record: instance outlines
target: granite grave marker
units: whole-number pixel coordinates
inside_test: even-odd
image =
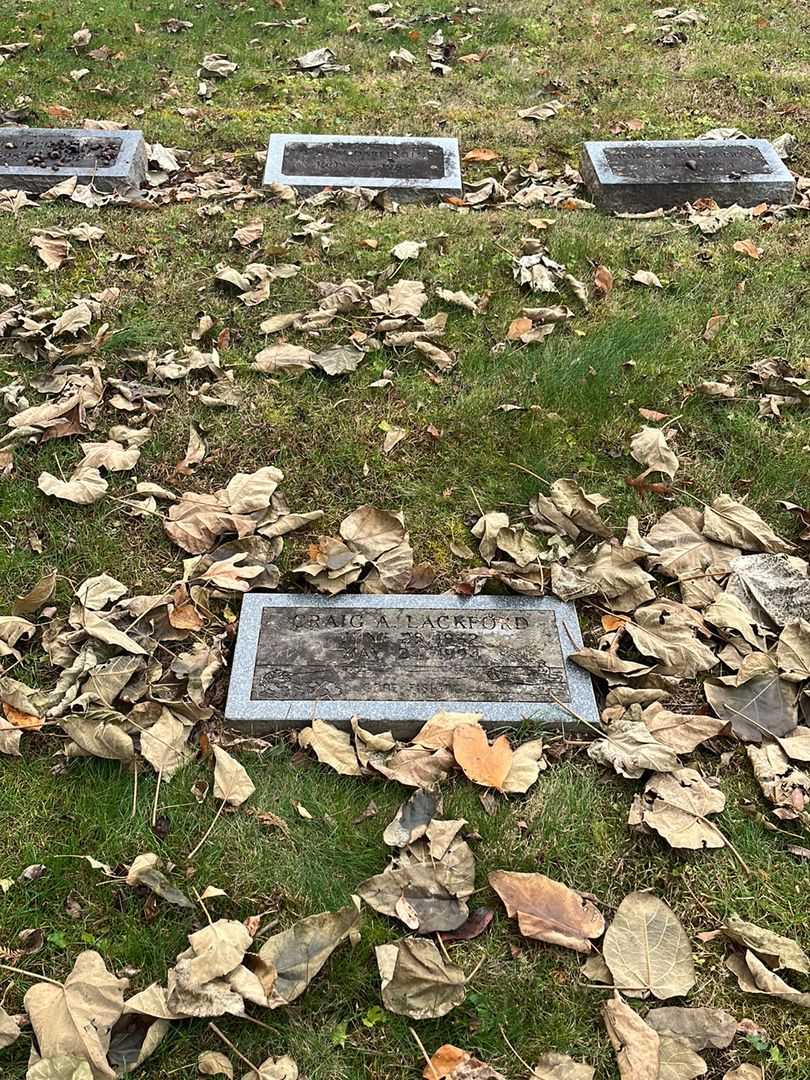
[[[782,204],[791,202],[794,190],[793,178],[771,144],[765,140],[696,140],[585,142],[580,172],[594,202],[605,210],[631,213],[646,212],[661,208],[667,209],[703,198],[711,198],[720,206],[739,205],[747,208],[763,202]]]
[[[345,595],[333,598],[286,594],[250,594],[244,597],[226,707],[226,720],[258,730],[306,727],[316,717],[346,728],[354,715],[368,728],[407,736],[438,710],[481,712],[485,726],[517,725],[526,720],[543,726],[576,728],[575,715],[597,724],[599,717],[589,674],[569,661],[569,654],[582,646],[575,607],[552,598],[426,596],[404,595]]]
[[[72,129],[9,127],[0,129],[0,188],[14,188],[33,193],[40,193],[71,177],[76,177],[81,184],[92,183],[97,190],[106,192],[129,187],[139,187],[145,178],[147,165],[146,147],[141,131],[111,131]]]
[[[305,195],[327,188],[361,187],[388,191],[401,200],[428,200],[462,193],[458,144],[456,139],[376,136],[347,136],[284,134],[273,134],[270,138],[263,181],[265,187],[275,182],[291,186]]]

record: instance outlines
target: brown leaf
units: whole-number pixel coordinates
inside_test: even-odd
[[[300,731],[298,737],[300,745],[311,748],[321,762],[328,765],[341,775],[363,775],[349,734],[337,728],[334,724],[314,719],[311,726]]]
[[[631,444],[631,453],[634,459],[644,466],[647,472],[660,472],[673,479],[679,467],[679,460],[669,446],[666,435],[663,429],[644,426],[638,433],[633,436]]]
[[[17,597],[13,604],[12,611],[15,616],[24,616],[39,611],[53,596],[55,591],[57,576],[56,570],[52,570],[37,581],[35,585],[25,595]]]
[[[613,1000],[603,1003],[602,1013],[607,1032],[616,1054],[621,1080],[659,1080],[660,1070],[660,1037],[623,999],[618,992],[614,992]]]
[[[213,794],[216,800],[223,800],[229,805],[237,807],[247,800],[255,791],[255,786],[242,765],[221,747],[214,745],[213,750],[215,761]]]
[[[685,995],[695,983],[695,970],[689,941],[677,917],[665,903],[651,893],[634,892],[628,895],[619,906],[613,921],[606,931],[603,946],[603,956],[616,984],[633,997],[651,993],[659,999]]]
[[[773,932],[768,929],[743,920],[736,916],[729,916],[722,929],[723,935],[738,945],[757,953],[763,961],[776,970],[786,969],[795,971],[806,975],[810,974],[810,959],[796,941]]]
[[[457,763],[468,778],[476,783],[501,790],[512,766],[513,754],[509,741],[505,736],[499,736],[490,744],[484,731],[479,725],[460,725],[454,729],[452,751]]]
[[[604,739],[591,743],[587,752],[590,758],[602,764],[609,764],[621,775],[635,780],[648,770],[663,773],[671,772],[679,766],[678,758],[672,748],[657,740],[643,722],[628,718],[616,719],[608,728]]]
[[[759,260],[763,253],[763,249],[759,247],[752,239],[739,240],[734,242],[733,247],[734,251],[744,255],[755,260]]]
[[[528,1080],[593,1080],[595,1073],[595,1069],[587,1064],[576,1061],[569,1056],[552,1051],[544,1054],[538,1060],[531,1072]]]
[[[436,946],[428,940],[419,938],[408,938],[399,942],[377,946],[375,950],[381,981],[382,1003],[389,1011],[415,1019],[435,1019],[445,1015],[465,999],[465,977],[463,971],[453,963],[445,961]]]
[[[601,295],[605,296],[609,294],[613,288],[614,282],[614,277],[611,271],[605,265],[598,265],[594,272],[594,287]]]
[[[122,1013],[127,980],[117,978],[108,972],[101,956],[95,951],[84,951],[77,957],[72,970],[62,985],[39,983],[25,993],[24,1004],[33,1029],[41,1056],[45,1059],[61,1055],[78,1057],[91,1065],[94,1080],[115,1080],[115,1073],[107,1061],[111,1029]]]
[[[288,929],[269,938],[260,949],[257,973],[267,994],[268,1007],[272,1009],[289,1004],[301,995],[341,942],[357,931],[361,920],[359,898],[353,897],[351,904],[336,912],[325,912],[302,919]]]
[[[705,741],[720,734],[726,726],[725,720],[710,716],[677,713],[666,709],[660,702],[654,702],[645,709],[642,715],[648,729],[658,741],[668,746],[678,754],[690,752]]]
[[[192,422],[189,426],[189,435],[188,444],[185,456],[175,467],[175,473],[183,475],[191,475],[197,466],[203,463],[208,451],[207,441],[199,427]]]
[[[668,1036],[682,1041],[695,1051],[710,1048],[724,1049],[732,1043],[737,1032],[737,1021],[730,1013],[718,1008],[690,1008],[674,1006],[665,1006],[650,1010],[646,1017],[646,1022],[661,1036]]]
[[[489,162],[499,160],[501,156],[498,152],[487,148],[475,148],[465,153],[462,159],[464,162],[473,163]]]
[[[480,907],[471,911],[465,922],[455,930],[442,932],[438,935],[445,944],[461,941],[467,941],[478,937],[488,929],[494,917],[494,911],[486,907]]]
[[[778,537],[754,510],[725,494],[721,494],[715,498],[711,505],[704,508],[704,522],[703,531],[706,536],[721,543],[747,551],[778,553],[787,553],[792,551],[792,545]]]
[[[694,769],[680,768],[671,773],[657,774],[650,778],[638,803],[641,821],[646,826],[654,830],[674,848],[686,848],[694,850],[724,847],[725,840],[717,827],[707,820],[707,815],[721,812],[725,807],[726,798],[722,792],[709,786]]]
[[[590,939],[598,938],[604,932],[605,924],[602,915],[590,901],[564,884],[539,874],[531,874],[506,871],[495,871],[489,874],[489,884],[497,892],[504,904],[510,917],[517,915],[521,935],[585,953],[591,952]]]
[[[80,505],[88,505],[97,501],[107,492],[108,484],[96,468],[83,468],[79,466],[72,475],[69,481],[60,480],[47,472],[41,472],[37,482],[39,489],[48,495]]]

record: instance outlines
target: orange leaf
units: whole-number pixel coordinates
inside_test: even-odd
[[[737,252],[745,255],[755,260],[759,260],[763,253],[763,249],[759,248],[753,240],[749,239],[736,241],[733,245],[733,249]]]
[[[464,206],[465,202],[463,198],[456,196],[448,196],[445,200],[445,202],[451,205],[458,206]]]
[[[454,730],[452,749],[457,763],[468,778],[478,784],[500,790],[511,768],[513,753],[508,740],[505,736],[500,736],[490,744],[484,731],[479,725],[461,725]]]
[[[665,420],[669,413],[659,413],[658,409],[650,408],[638,408],[638,415],[643,416],[645,420],[652,420],[657,423],[660,420]]]
[[[510,917],[517,916],[519,928],[522,936],[544,941],[584,953],[591,953],[590,939],[598,938],[604,932],[605,922],[599,910],[582,895],[564,884],[541,874],[504,871],[494,871],[488,877],[489,883],[502,900]]]
[[[21,729],[36,730],[40,730],[43,724],[43,719],[37,715],[22,712],[14,708],[7,703],[3,705],[3,710],[7,720],[14,726]]]
[[[451,1044],[444,1044],[435,1051],[430,1060],[430,1064],[425,1066],[422,1074],[425,1080],[441,1080],[450,1075],[461,1065],[467,1062],[472,1057],[469,1053]]]
[[[487,148],[474,148],[465,154],[463,158],[464,162],[488,162],[497,160],[502,156],[495,151]]]
[[[518,317],[511,322],[506,335],[508,340],[520,340],[522,335],[532,329],[532,323],[531,319],[524,317]]]
[[[168,615],[168,619],[171,625],[177,629],[198,630],[205,625],[204,621],[192,603],[187,603],[177,606],[169,606]]]
[[[609,614],[601,616],[601,622],[605,631],[609,632],[616,630],[625,625],[627,618]]]
[[[598,265],[594,273],[594,285],[597,290],[605,296],[613,289],[614,279],[612,272],[606,266]]]
[[[642,493],[652,493],[664,496],[672,496],[672,489],[669,484],[661,482],[649,482],[645,477],[645,473],[635,477],[625,477],[625,483],[631,487]]]

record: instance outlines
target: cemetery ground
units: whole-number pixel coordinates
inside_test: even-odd
[[[223,202],[221,214],[199,214],[216,200],[89,208],[59,199],[0,214],[1,280],[21,297],[57,311],[110,286],[121,290],[108,335],[87,358],[104,365],[104,378],[143,379],[139,354],[215,346],[246,396],[236,409],[207,407],[179,381],[141,451],[136,479],[182,491],[214,492],[238,473],[276,465],[293,510],[324,510],[323,520],[289,537],[279,561],[284,589],[302,584],[292,572],[313,543],[362,503],[403,512],[416,558],[436,569],[430,592],[451,588],[474,562],[459,556],[481,511],[504,510],[516,521],[547,482],[566,476],[612,500],[603,515],[621,533],[630,514],[647,527],[675,504],[701,505],[725,491],[753,508],[781,535],[796,542],[802,525],[780,503],[808,504],[806,408],[764,418],[748,373],[753,362],[780,355],[806,375],[810,336],[810,243],[806,213],[740,220],[707,237],[684,216],[628,221],[565,206],[403,207],[398,214],[328,205],[311,213],[333,227],[304,232],[291,204],[271,199]],[[258,184],[260,152],[271,131],[454,135],[463,153],[490,148],[497,159],[464,167],[468,183],[535,160],[555,173],[574,165],[585,138],[688,138],[722,125],[774,140],[788,130],[801,138],[792,170],[808,175],[806,7],[708,2],[680,45],[662,45],[649,4],[594,2],[572,10],[506,0],[475,13],[417,0],[389,12],[417,19],[404,30],[384,30],[362,4],[288,2],[284,5],[63,4],[45,11],[21,4],[9,39],[32,43],[0,66],[4,106],[20,97],[28,124],[78,126],[86,116],[142,127],[148,141],[190,151],[190,163]],[[486,881],[493,869],[539,871],[593,897],[609,914],[633,890],[650,889],[672,906],[693,943],[698,979],[688,1004],[721,1007],[755,1024],[708,1060],[710,1079],[743,1062],[763,1063],[767,1080],[804,1080],[810,1039],[808,1010],[765,995],[742,994],[724,965],[722,943],[695,939],[733,914],[809,945],[807,903],[806,827],[772,818],[740,744],[726,738],[692,756],[728,797],[720,823],[730,845],[717,851],[674,851],[659,836],[633,833],[626,818],[640,783],[609,775],[585,755],[590,733],[548,736],[549,767],[526,795],[484,807],[479,789],[459,774],[443,785],[444,818],[467,818],[476,860],[475,905],[497,912],[485,935],[447,947],[470,978],[465,1001],[442,1019],[417,1023],[382,1009],[374,946],[402,937],[390,919],[365,910],[361,943],[341,946],[305,993],[286,1009],[248,1009],[263,1026],[225,1015],[214,1022],[249,1062],[289,1053],[310,1078],[418,1077],[424,1065],[411,1025],[429,1052],[451,1042],[517,1079],[547,1050],[563,1051],[594,1066],[598,1080],[614,1076],[615,1061],[598,1009],[609,994],[587,982],[576,953],[522,938]],[[257,787],[243,811],[222,814],[200,851],[188,859],[216,812],[211,798],[199,805],[190,788],[212,771],[204,752],[161,787],[159,810],[167,827],[159,838],[150,825],[156,782],[150,769],[140,773],[134,814],[132,769],[90,757],[54,770],[60,735],[48,728],[24,738],[23,757],[0,760],[1,879],[0,961],[61,981],[83,949],[95,949],[138,990],[159,981],[205,918],[103,877],[74,856],[89,855],[115,867],[155,850],[184,891],[216,886],[228,894],[207,902],[212,918],[261,916],[265,933],[346,904],[357,884],[387,865],[382,831],[410,791],[392,781],[337,775],[280,737],[234,751]],[[80,581],[107,572],[137,594],[160,593],[182,576],[183,553],[167,538],[160,513],[133,516],[121,500],[134,490],[132,473],[113,472],[105,499],[80,506],[46,496],[36,485],[42,471],[66,478],[83,456],[76,438],[15,448],[12,471],[0,479],[0,591],[4,613],[50,569],[58,573],[54,603],[64,615]],[[422,280],[430,298],[421,317],[448,310],[447,333],[437,342],[456,362],[438,371],[413,351],[372,350],[350,375],[261,373],[251,368],[256,352],[279,340],[258,330],[269,316],[315,308],[319,281],[374,280],[394,262],[396,279]],[[640,469],[628,452],[642,409],[662,413],[681,466],[666,496],[626,484]],[[140,1076],[194,1076],[200,1050],[221,1050],[245,1068],[203,1020],[177,1021]],[[526,237],[535,237],[588,291],[587,307],[570,290],[555,298],[523,292],[511,272]],[[213,277],[220,263],[241,269],[249,262],[299,264],[257,307]],[[32,232],[82,223],[105,230],[50,271],[30,246]],[[575,314],[539,344],[507,339],[507,329],[527,305],[566,303]],[[295,56],[327,45],[350,71],[315,79],[293,70]],[[240,66],[206,98],[197,97],[200,60],[216,51]],[[44,652],[33,648],[3,672],[32,686],[54,683]],[[48,368],[0,340],[3,382],[25,382]],[[444,77],[432,75],[425,49],[437,28],[456,45]],[[289,340],[318,349],[344,341],[360,324],[348,317],[327,328],[317,344],[289,330]],[[193,424],[204,433],[208,453],[191,475],[178,475]],[[0,984],[0,1005],[19,1014],[29,978],[12,974]],[[29,1030],[2,1057],[3,1077],[25,1077]],[[105,403],[96,412],[96,439],[130,417]],[[207,737],[217,742],[227,674],[221,672],[208,698],[217,711]],[[436,299],[438,288],[479,296],[478,314]],[[546,121],[519,120],[517,112],[552,99],[565,105]],[[696,392],[700,383],[727,380],[741,389],[731,401]],[[586,644],[595,644],[602,607],[581,606]],[[231,239],[236,229],[258,220],[264,233],[244,250]],[[403,240],[427,244],[400,267],[388,252]],[[387,54],[403,47],[417,60],[392,70]],[[685,683],[683,709],[703,704],[697,684]],[[286,828],[269,828],[246,807],[278,815]],[[592,288],[599,266],[612,272],[612,289]],[[213,320],[209,337],[193,340],[202,314]],[[632,280],[638,271],[655,274],[661,288]],[[72,43],[84,23],[93,33],[88,46]],[[171,33],[161,24],[172,17],[193,24]],[[17,881],[24,868],[40,864],[45,873]],[[256,26],[301,19],[303,26]],[[392,428],[405,436],[386,447]]]

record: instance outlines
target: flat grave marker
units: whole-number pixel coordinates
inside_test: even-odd
[[[226,720],[258,731],[304,727],[316,717],[346,728],[354,715],[367,728],[408,736],[438,710],[482,712],[484,727],[517,725],[525,721],[545,727],[578,727],[575,715],[595,724],[600,721],[589,674],[568,659],[583,644],[574,606],[551,598],[388,595],[345,595],[333,598],[293,594],[248,594],[243,601],[226,709]]]
[[[345,136],[290,134],[273,134],[270,138],[263,181],[265,187],[276,182],[291,186],[301,193],[309,194],[328,188],[361,187],[388,191],[401,200],[417,201],[462,194],[458,141],[452,138],[395,137],[387,136]]]
[[[585,142],[580,172],[594,202],[605,210],[633,213],[672,208],[702,198],[712,198],[720,206],[738,205],[748,207],[764,202],[786,204],[793,198],[795,180],[768,140],[696,140]]]
[[[147,166],[147,154],[142,132],[135,130],[108,131],[76,129],[10,127],[0,129],[0,188],[16,188],[32,193],[40,193],[71,177],[76,177],[81,184],[91,183],[100,191],[112,191],[130,186],[138,187],[144,182]]]

